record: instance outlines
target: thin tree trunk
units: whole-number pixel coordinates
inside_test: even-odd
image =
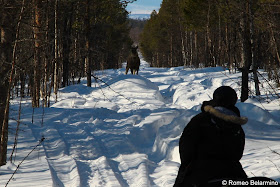
[[[161,63],[160,65],[159,54],[159,53],[158,51],[156,55],[157,63],[157,67],[160,67]]]
[[[33,1],[35,8],[35,25],[33,29],[34,31],[35,46],[34,61],[34,83],[33,102],[33,107],[39,107],[40,103],[40,92],[41,76],[41,72],[42,56],[41,58],[42,50],[42,27],[41,29],[42,23],[42,0],[35,0]]]
[[[206,61],[207,65],[205,66],[213,66],[212,57],[213,56],[212,51],[212,41],[210,35],[210,9],[211,9],[209,0],[208,1],[208,8],[207,19],[206,34],[206,53],[207,57]]]
[[[25,73],[21,72],[20,75],[20,88],[21,86],[20,91],[20,95],[21,97],[25,97],[25,88],[26,80],[25,82],[26,77]]]
[[[69,6],[71,6],[71,9],[68,11],[67,12],[64,18],[64,24],[63,41],[63,77],[62,75],[63,79],[62,86],[64,87],[69,85],[69,65],[70,47],[72,42],[71,41],[71,37],[72,21],[73,7],[73,3]]]
[[[257,96],[260,95],[259,82],[258,76],[257,72],[258,66],[256,55],[256,51],[255,36],[254,20],[254,16],[252,10],[252,4],[251,0],[249,0],[249,7],[248,7],[250,26],[250,31],[251,47],[252,61],[253,73],[255,88],[255,92]]]
[[[197,33],[195,30],[194,37],[194,59],[195,67],[198,68],[199,67],[198,56],[198,51],[199,53],[198,49],[197,34]]]
[[[249,78],[249,70],[252,63],[252,50],[250,34],[250,26],[248,12],[248,1],[246,2],[244,2],[244,8],[245,10],[243,14],[243,18],[241,22],[242,36],[243,49],[244,61],[243,63],[244,65],[242,69],[242,79],[241,98],[241,102],[243,102],[247,100],[249,96],[249,84],[248,86]]]
[[[58,52],[59,48],[58,43],[58,0],[55,0],[55,4],[54,13],[55,17],[54,24],[54,35],[55,33],[54,40],[54,71],[54,75],[53,82],[55,98],[55,102],[57,102],[58,83]]]
[[[227,56],[228,65],[227,65],[229,69],[230,73],[232,71],[232,67],[233,65],[231,59],[231,50],[229,40],[229,35],[228,26],[226,23],[225,30],[225,45],[226,47],[225,52]]]
[[[85,47],[86,51],[85,64],[86,68],[87,82],[87,86],[90,87],[91,87],[91,69],[90,52],[90,44],[89,37],[90,33],[89,12],[89,0],[86,0],[86,13],[84,22],[85,24]]]
[[[218,64],[219,66],[223,65],[222,62],[223,61],[226,59],[221,59],[221,55],[222,47],[221,48],[222,40],[222,36],[221,21],[221,17],[220,13],[218,13],[219,15],[219,29],[218,33],[219,31],[218,40],[218,50],[217,54],[218,52],[217,57]]]
[[[190,51],[190,58],[189,56],[190,62],[189,61],[190,67],[193,67],[193,61],[194,57],[193,52],[194,51],[193,48],[193,31],[190,31],[190,37],[189,41]]]
[[[170,67],[173,67],[173,37],[171,33],[170,40],[170,56],[169,63]]]
[[[25,4],[25,0],[22,0],[22,5],[21,10],[17,24],[15,36],[15,42],[13,48],[12,47],[12,34],[10,33],[12,29],[11,20],[9,19],[11,15],[6,15],[7,20],[4,20],[5,25],[1,29],[1,44],[6,44],[7,49],[11,49],[13,50],[8,50],[4,52],[5,60],[7,62],[12,62],[12,66],[11,66],[10,70],[9,82],[5,80],[5,84],[3,85],[0,84],[0,99],[0,116],[1,130],[0,151],[0,166],[7,164],[6,163],[7,154],[8,132],[8,125],[9,111],[10,93],[12,86],[15,67],[16,57],[17,41],[19,37],[19,31]]]
[[[48,74],[48,70],[49,60],[48,55],[49,51],[47,47],[45,50],[44,67],[44,87],[43,94],[42,98],[44,98],[44,107],[47,107],[48,99],[48,85],[49,81]],[[47,0],[46,3],[47,3],[46,10],[46,24],[45,39],[47,43],[49,40],[48,34],[49,26],[49,10],[48,12],[49,8],[49,1]]]
[[[0,30],[1,28],[0,43],[1,43],[0,50],[0,61],[1,65],[2,65],[0,70],[1,74],[0,73],[1,78],[0,85],[0,126],[1,124],[0,133],[0,166],[5,165],[6,163],[7,144],[8,136],[8,111],[9,104],[7,104],[7,98],[8,100],[10,94],[9,91],[10,91],[9,86],[10,86],[9,81],[7,78],[8,74],[11,69],[10,64],[12,61],[12,52],[13,48],[12,47],[13,35],[10,31],[12,28],[12,18],[11,14],[8,13],[10,12],[0,12],[1,14],[1,18],[0,16],[1,21]],[[6,3],[8,2],[3,2],[2,4]],[[3,61],[4,63],[1,62]]]
[[[181,29],[180,29],[181,31],[180,30],[181,38],[181,49],[183,60],[184,67],[188,66],[187,65],[187,59],[186,52],[185,41],[185,37],[186,39],[185,35],[187,35],[186,32],[188,31],[185,31]],[[181,28],[181,26],[179,27]]]

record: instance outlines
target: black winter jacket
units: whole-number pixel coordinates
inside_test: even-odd
[[[174,187],[184,186],[184,187],[196,185],[202,185],[207,186],[207,183],[212,180],[227,179],[232,179],[236,178],[241,179],[247,177],[239,161],[242,157],[245,143],[245,135],[241,126],[247,122],[247,118],[241,117],[238,109],[234,106],[225,108],[223,107],[217,107],[213,101],[205,101],[202,106],[202,112],[194,117],[192,119],[185,128],[179,142],[179,148],[181,163]]]

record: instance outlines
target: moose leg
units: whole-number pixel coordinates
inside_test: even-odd
[[[125,74],[127,74],[129,69],[127,65],[126,69]]]
[[[131,71],[131,74],[134,74],[134,70],[131,68],[130,67]]]

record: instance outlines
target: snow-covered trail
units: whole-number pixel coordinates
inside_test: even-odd
[[[0,168],[0,186],[4,186],[20,161],[27,155],[43,136],[45,140],[41,146],[33,152],[21,166],[8,186],[60,186],[70,187],[137,186],[173,186],[179,165],[178,141],[184,128],[190,119],[200,111],[200,104],[204,101],[210,99],[214,90],[221,85],[228,85],[232,87],[240,94],[238,83],[240,79],[240,74],[230,74],[221,68],[209,68],[193,70],[181,67],[173,68],[151,68],[143,61],[138,75],[124,75],[124,69],[96,72],[97,76],[111,86],[93,82],[93,88],[88,88],[84,84],[74,85],[61,89],[59,93],[59,100],[49,108],[35,110],[33,117],[35,122],[31,124],[32,114],[32,109],[28,100],[24,105],[21,118],[22,122],[16,161]],[[264,110],[257,101],[249,99],[247,103],[238,103],[238,107],[243,115],[249,117],[249,123],[244,127],[246,134],[246,147],[242,163],[249,176],[268,176],[280,181],[280,156],[275,153],[280,152],[280,131],[279,118],[280,110],[273,105],[262,103],[268,110]],[[16,120],[18,104],[18,100],[14,99],[11,109],[11,114]],[[9,155],[11,150],[14,136],[10,135]],[[11,129],[16,123],[11,119]]]

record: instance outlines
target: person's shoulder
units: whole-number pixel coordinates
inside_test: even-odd
[[[209,113],[203,112],[202,112],[198,114],[191,119],[194,121],[199,121],[204,120],[202,121],[207,120],[208,120],[210,116]]]
[[[190,126],[194,126],[198,127],[199,126],[203,126],[209,124],[209,122],[211,119],[211,118],[209,114],[205,112],[202,112],[198,114],[192,118],[190,122]]]

